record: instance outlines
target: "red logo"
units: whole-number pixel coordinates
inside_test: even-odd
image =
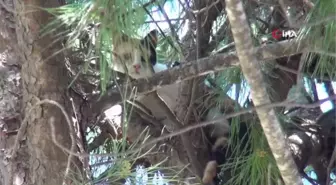
[[[297,37],[297,35],[295,31],[293,30],[289,30],[291,29],[285,30],[276,29],[272,31],[272,37],[277,40],[278,40],[282,39],[280,38],[289,39]]]
[[[280,40],[278,39],[282,38],[282,31],[278,29],[276,29],[272,31],[272,37],[277,40]]]

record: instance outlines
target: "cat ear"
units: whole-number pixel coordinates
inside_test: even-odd
[[[157,30],[156,29],[151,31],[145,36],[144,40],[145,40],[150,43],[155,47],[157,46],[158,37],[158,33],[159,34]]]
[[[123,42],[127,42],[132,38],[130,37],[124,33],[121,33],[121,41]]]
[[[131,39],[131,37],[130,37],[124,33],[120,32],[122,33],[116,34],[113,38],[113,45],[116,46],[126,42],[126,43],[130,41]]]

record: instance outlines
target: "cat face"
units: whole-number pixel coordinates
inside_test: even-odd
[[[113,48],[113,56],[112,69],[119,72],[124,73],[128,73],[129,76],[135,79],[141,78],[148,77],[152,75],[152,68],[156,63],[156,51],[158,32],[157,30],[152,30],[142,39],[129,38],[125,35],[119,42],[115,42]]]

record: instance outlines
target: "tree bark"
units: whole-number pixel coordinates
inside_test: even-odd
[[[21,100],[20,71],[20,62],[16,52],[13,47],[13,40],[15,41],[16,37],[13,33],[13,29],[9,27],[10,23],[8,17],[11,17],[10,14],[3,9],[0,9],[0,77],[0,184],[7,185],[9,184],[9,177],[8,154],[10,154],[10,148],[14,143],[17,131],[20,125],[20,114]]]
[[[239,57],[242,70],[251,88],[251,93],[253,101],[256,106],[271,103],[268,95],[266,91],[265,86],[259,64],[257,60],[250,35],[250,29],[248,25],[242,2],[238,0],[226,0],[226,9],[230,23],[236,47],[237,53]],[[287,144],[283,131],[273,109],[269,110],[265,109],[257,109],[257,113],[262,127],[279,169],[285,184],[302,184],[302,182],[290,151]]]
[[[209,12],[205,13],[201,13],[196,16],[196,24],[190,27],[190,37],[184,41],[184,54],[186,61],[192,61],[196,65],[197,65],[203,62],[198,59],[206,57],[209,44],[211,28],[212,28],[213,22],[219,15],[223,8],[222,3],[218,2],[213,7],[209,8]],[[186,80],[179,84],[179,95],[178,100],[179,104],[175,111],[178,119],[182,121],[182,125],[186,127],[193,124],[197,124],[198,115],[196,115],[192,112],[197,111],[194,107],[203,103],[201,98],[204,94],[204,77],[205,73],[202,73],[202,67],[197,67],[190,71],[196,72],[197,75],[193,75],[189,74],[187,75],[190,80]],[[191,176],[202,177],[205,166],[209,159],[209,149],[207,145],[197,133],[203,133],[201,129],[197,129],[192,132],[186,133],[185,132],[181,138],[183,144],[175,147],[180,156],[184,156],[182,160],[184,163],[189,162],[192,168],[190,172],[185,174],[185,176]],[[208,6],[205,1],[195,0],[193,4],[193,8],[199,10]],[[193,27],[196,27],[196,39],[192,37]],[[207,3],[215,3],[215,1],[210,1]],[[187,43],[191,43],[188,48]],[[189,17],[190,20],[195,18]]]
[[[65,118],[60,109],[53,105],[40,105],[30,112],[30,110],[39,100],[46,99],[50,99],[59,103],[67,109],[67,112],[71,112],[67,95],[67,75],[64,63],[64,57],[60,54],[53,56],[56,51],[60,50],[59,42],[52,46],[49,44],[54,41],[50,34],[42,38],[39,33],[45,25],[51,21],[51,16],[44,11],[33,7],[38,7],[49,8],[59,6],[58,1],[54,0],[30,0],[24,1],[18,0],[14,0],[15,12],[19,12],[16,16],[16,34],[18,47],[20,51],[22,63],[22,80],[23,94],[22,117],[27,118],[27,127],[22,129],[25,136],[18,135],[18,140],[22,145],[17,151],[13,151],[13,177],[15,180],[14,184],[54,185],[63,183],[65,172],[67,168],[68,159],[69,155],[53,143],[51,136],[54,134],[58,142],[68,149],[70,149],[71,144],[69,127]],[[50,117],[55,119],[54,126],[55,130],[53,134],[50,127]],[[80,163],[73,163],[80,169]],[[27,139],[22,141],[23,137]],[[26,123],[22,122],[22,126]],[[75,169],[67,169],[76,171]]]

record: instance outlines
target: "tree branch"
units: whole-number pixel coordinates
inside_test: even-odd
[[[266,89],[266,86],[261,69],[259,56],[255,54],[254,47],[252,43],[252,39],[249,33],[251,33],[248,24],[245,12],[241,1],[237,0],[226,0],[226,10],[231,26],[231,28],[240,62],[242,70],[247,81],[251,88],[251,96],[255,105],[269,104],[271,101]],[[297,167],[293,158],[280,124],[274,109],[259,109],[257,112],[262,128],[279,170],[285,185],[294,184],[303,185]]]
[[[135,81],[128,85],[128,87],[136,87],[139,94],[146,94],[154,91],[164,86],[172,84],[177,83],[194,78],[199,76],[203,76],[213,72],[221,71],[229,67],[235,66],[239,66],[239,61],[237,55],[234,53],[227,54],[218,54],[200,59],[198,61],[182,62],[180,66],[169,69],[156,74],[152,77],[147,79],[139,79]],[[284,41],[274,44],[270,44],[256,48],[257,52],[258,60],[262,60],[266,61],[275,59],[296,54],[301,52],[305,49],[306,41],[299,41],[293,40],[291,41]],[[121,97],[120,93],[117,89],[113,88],[107,90],[106,94],[100,97],[99,94],[94,95],[89,98],[93,103],[90,108],[90,110],[98,114],[116,104],[120,103]],[[121,88],[125,89],[126,87]]]
[[[146,94],[150,92],[154,91],[164,86],[188,80],[214,72],[221,71],[229,67],[235,66],[239,66],[239,61],[237,55],[234,53],[230,53],[228,54],[219,54],[212,56],[207,57],[197,60],[199,61],[182,62],[180,66],[158,73],[154,74],[153,77],[146,79],[139,79],[133,82],[130,85],[137,88],[137,92],[141,94]],[[259,47],[256,52],[258,60],[272,60],[286,56],[294,55],[303,51],[305,44],[301,42],[295,41],[284,41],[276,44],[272,44],[264,46]]]

